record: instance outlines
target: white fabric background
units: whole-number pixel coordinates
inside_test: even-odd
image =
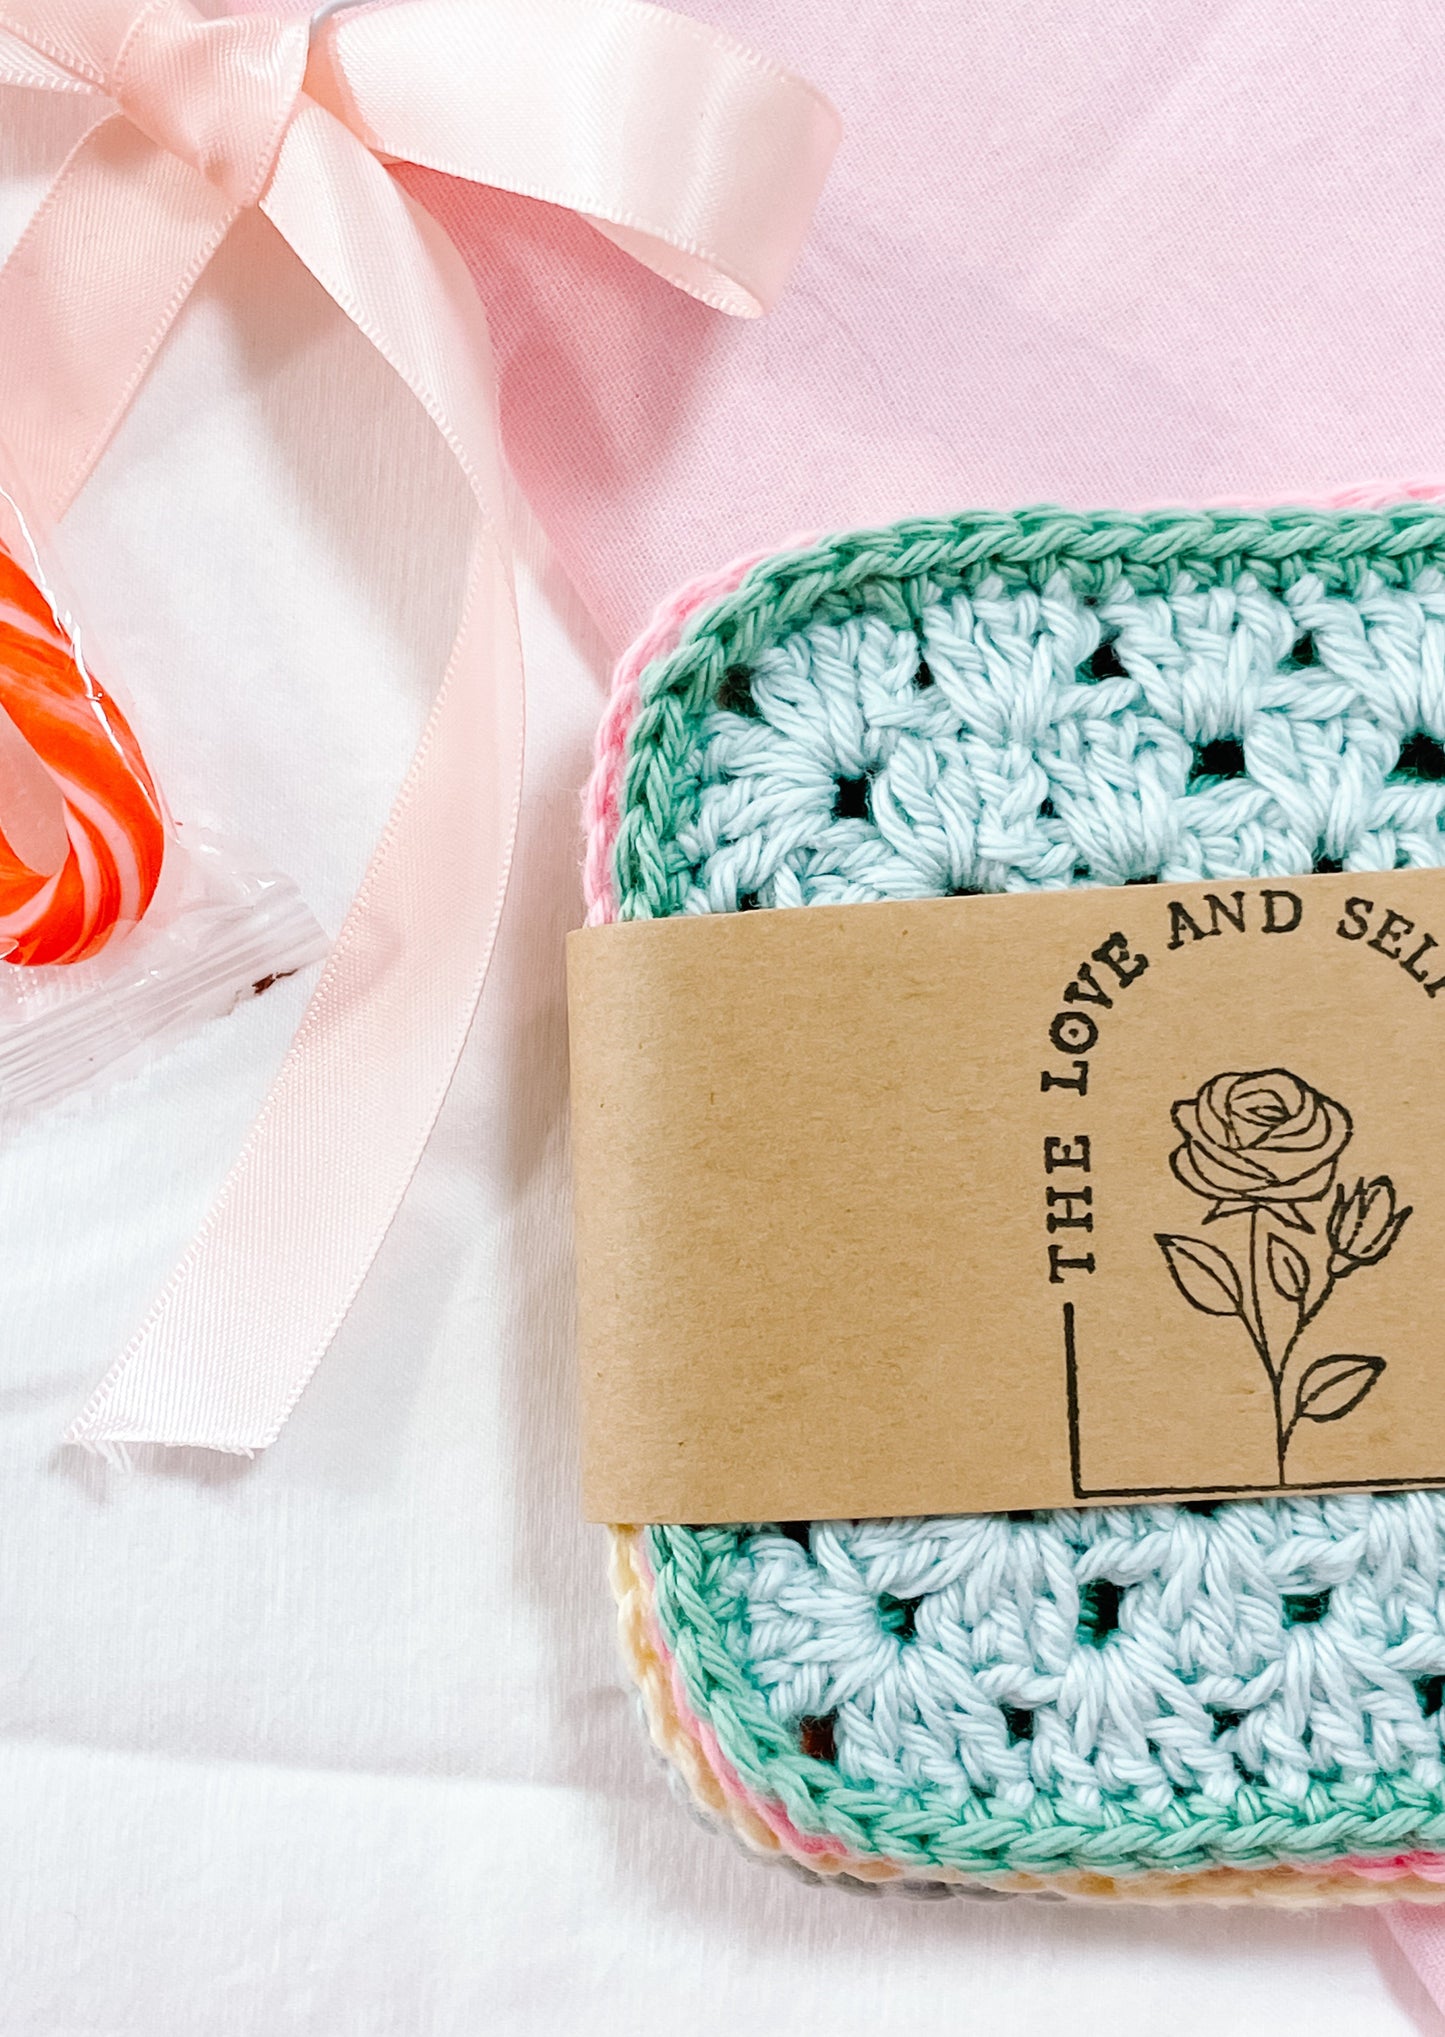
[[[616,1660],[601,1534],[579,1524],[574,1494],[561,935],[578,917],[578,796],[606,675],[595,636],[533,533],[521,574],[533,718],[521,849],[494,978],[439,1131],[358,1308],[279,1443],[254,1465],[180,1456],[123,1476],[58,1458],[55,1439],[201,1216],[283,1051],[308,985],[285,983],[101,1098],[75,1100],[0,1149],[0,1684],[0,2028],[7,2037],[536,2037],[783,2030],[791,2037],[956,2033],[1203,2037],[1267,2026],[1279,2037],[1374,2037],[1441,2028],[1375,1922],[1356,1915],[1133,1911],[861,1899],[805,1887],[696,1829],[651,1758]],[[333,931],[377,832],[444,651],[458,560],[458,505],[446,461],[375,359],[257,224],[217,261],[65,533],[65,552],[104,656],[136,696],[150,753],[177,811],[247,837],[295,877]],[[7,105],[0,145],[4,221],[13,233],[56,146]],[[324,471],[298,470],[289,449],[300,405],[331,425]]]

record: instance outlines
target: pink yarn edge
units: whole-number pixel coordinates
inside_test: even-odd
[[[668,1646],[655,1614],[655,1579],[644,1544],[639,1542],[633,1558],[649,1592],[649,1609],[646,1616],[648,1637],[660,1661],[666,1665],[674,1709],[689,1735],[705,1754],[710,1768],[727,1796],[749,1809],[783,1844],[800,1856],[866,1866],[868,1857],[857,1853],[841,1841],[803,1833],[789,1817],[784,1807],[776,1800],[765,1798],[745,1783],[720,1745],[714,1729],[695,1714],[685,1689],[680,1667]]]
[[[753,566],[770,557],[804,548],[816,541],[812,536],[796,536],[774,550],[751,552],[710,573],[683,584],[662,602],[643,633],[623,653],[613,673],[608,703],[597,735],[593,767],[584,793],[583,814],[586,842],[583,876],[588,925],[608,923],[617,917],[611,865],[620,823],[620,794],[625,767],[627,740],[639,707],[641,675],[648,665],[677,648],[689,620],[702,609],[735,589]]]
[[[660,605],[646,629],[622,655],[615,669],[584,799],[584,822],[587,832],[584,885],[588,925],[611,923],[617,916],[611,865],[620,821],[620,798],[628,737],[639,707],[641,674],[652,662],[676,649],[692,616],[735,589],[756,563],[817,543],[816,535],[798,535],[774,550],[753,552],[680,586]],[[703,1752],[724,1794],[750,1811],[790,1849],[803,1858],[827,1858],[862,1866],[870,1861],[841,1842],[801,1833],[780,1803],[762,1796],[745,1783],[722,1749],[713,1728],[699,1718],[690,1704],[680,1669],[654,1615],[649,1610],[647,1630],[660,1661],[667,1667],[676,1715]],[[1280,506],[1281,500],[1298,500],[1303,507],[1342,508],[1383,507],[1403,501],[1445,501],[1445,479],[1422,479],[1405,482],[1362,484],[1321,497],[1232,499],[1209,506],[1243,508]],[[1445,1884],[1445,1854],[1420,1851],[1375,1860],[1348,1855],[1331,1864],[1339,1871],[1379,1883],[1410,1876]],[[655,1581],[644,1545],[638,1544],[637,1560],[655,1604]]]
[[[878,1857],[860,1854],[839,1839],[802,1833],[779,1801],[765,1797],[746,1784],[720,1745],[715,1730],[695,1713],[686,1690],[680,1666],[670,1650],[652,1607],[655,1603],[655,1580],[644,1544],[639,1543],[633,1558],[650,1594],[646,1625],[649,1641],[660,1662],[666,1666],[673,1706],[678,1719],[701,1752],[725,1796],[751,1813],[791,1852],[802,1860],[827,1861],[831,1869],[870,1868]],[[1445,1884],[1445,1855],[1416,1850],[1376,1860],[1346,1855],[1329,1864],[1333,1871],[1381,1884],[1408,1877]]]

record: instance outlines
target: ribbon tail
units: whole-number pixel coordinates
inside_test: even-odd
[[[135,1338],[65,1438],[105,1453],[135,1442],[190,1445],[249,1455],[273,1441],[344,1317],[394,1217],[447,1091],[487,974],[507,880],[520,800],[524,678],[508,556],[486,326],[463,266],[443,234],[329,114],[304,104],[288,135],[263,207],[302,259],[416,393],[459,462],[478,508],[465,607],[451,659],[405,783],[271,1094],[211,1211]]]
[[[0,446],[51,519],[61,515],[100,455],[171,325],[234,220],[237,208],[194,169],[152,143],[126,120],[114,114],[88,130],[74,148],[0,273]],[[76,290],[77,269],[84,273],[85,288]]]

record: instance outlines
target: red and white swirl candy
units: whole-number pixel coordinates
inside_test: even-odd
[[[79,962],[140,919],[154,895],[166,846],[159,798],[141,752],[123,715],[84,667],[37,586],[7,552],[0,551],[0,959],[22,966]]]

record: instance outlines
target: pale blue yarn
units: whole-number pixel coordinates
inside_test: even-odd
[[[1350,601],[1303,577],[1282,598],[1250,582],[1160,597],[1121,586],[1098,604],[1083,603],[1061,577],[1041,594],[987,585],[924,611],[921,640],[874,617],[809,627],[757,659],[748,701],[707,716],[697,814],[678,837],[695,874],[685,909],[715,911],[1058,885],[1301,873],[1321,859],[1359,870],[1445,863],[1445,783],[1399,777],[1401,745],[1421,733],[1445,744],[1445,579],[1431,567],[1404,590],[1366,576]],[[780,1726],[831,1715],[839,1774],[895,1791],[924,1785],[1021,1809],[1060,1792],[1080,1808],[1120,1797],[1162,1814],[1180,1789],[1228,1800],[1257,1783],[1301,1799],[1315,1778],[1445,1785],[1437,1679],[1445,1675],[1445,1495],[1410,1495],[1005,1516],[740,1530],[716,1595],[741,1607],[725,1638]],[[1117,1636],[1099,1648],[1081,1631],[1081,1588],[1100,1578],[1122,1588]],[[1199,777],[1200,748],[1225,737],[1243,744],[1244,776]],[[866,818],[838,817],[839,784],[866,780]],[[1124,676],[1087,677],[1100,642],[1108,642]],[[1292,1621],[1290,1602],[1325,1593],[1315,1609]],[[1312,663],[1294,662],[1307,632]]]
[[[922,641],[874,616],[812,627],[760,656],[750,678],[756,715],[720,710],[707,716],[698,814],[677,837],[695,872],[687,910],[734,911],[746,899],[777,906],[1060,885],[1303,873],[1320,857],[1360,870],[1445,862],[1445,783],[1388,783],[1405,738],[1420,732],[1445,742],[1445,577],[1430,567],[1406,591],[1365,575],[1359,598],[1348,602],[1301,577],[1283,599],[1250,581],[1169,596],[1138,594],[1125,582],[1099,603],[1082,602],[1061,575],[1043,594],[982,590],[925,610]],[[1197,747],[1224,736],[1243,741],[1248,777],[1190,784]],[[870,779],[870,819],[835,818],[838,779]],[[1127,675],[1083,684],[1079,673],[1106,640]],[[1307,632],[1317,661],[1300,669],[1288,659]],[[934,683],[923,690],[914,682],[921,651]]]

